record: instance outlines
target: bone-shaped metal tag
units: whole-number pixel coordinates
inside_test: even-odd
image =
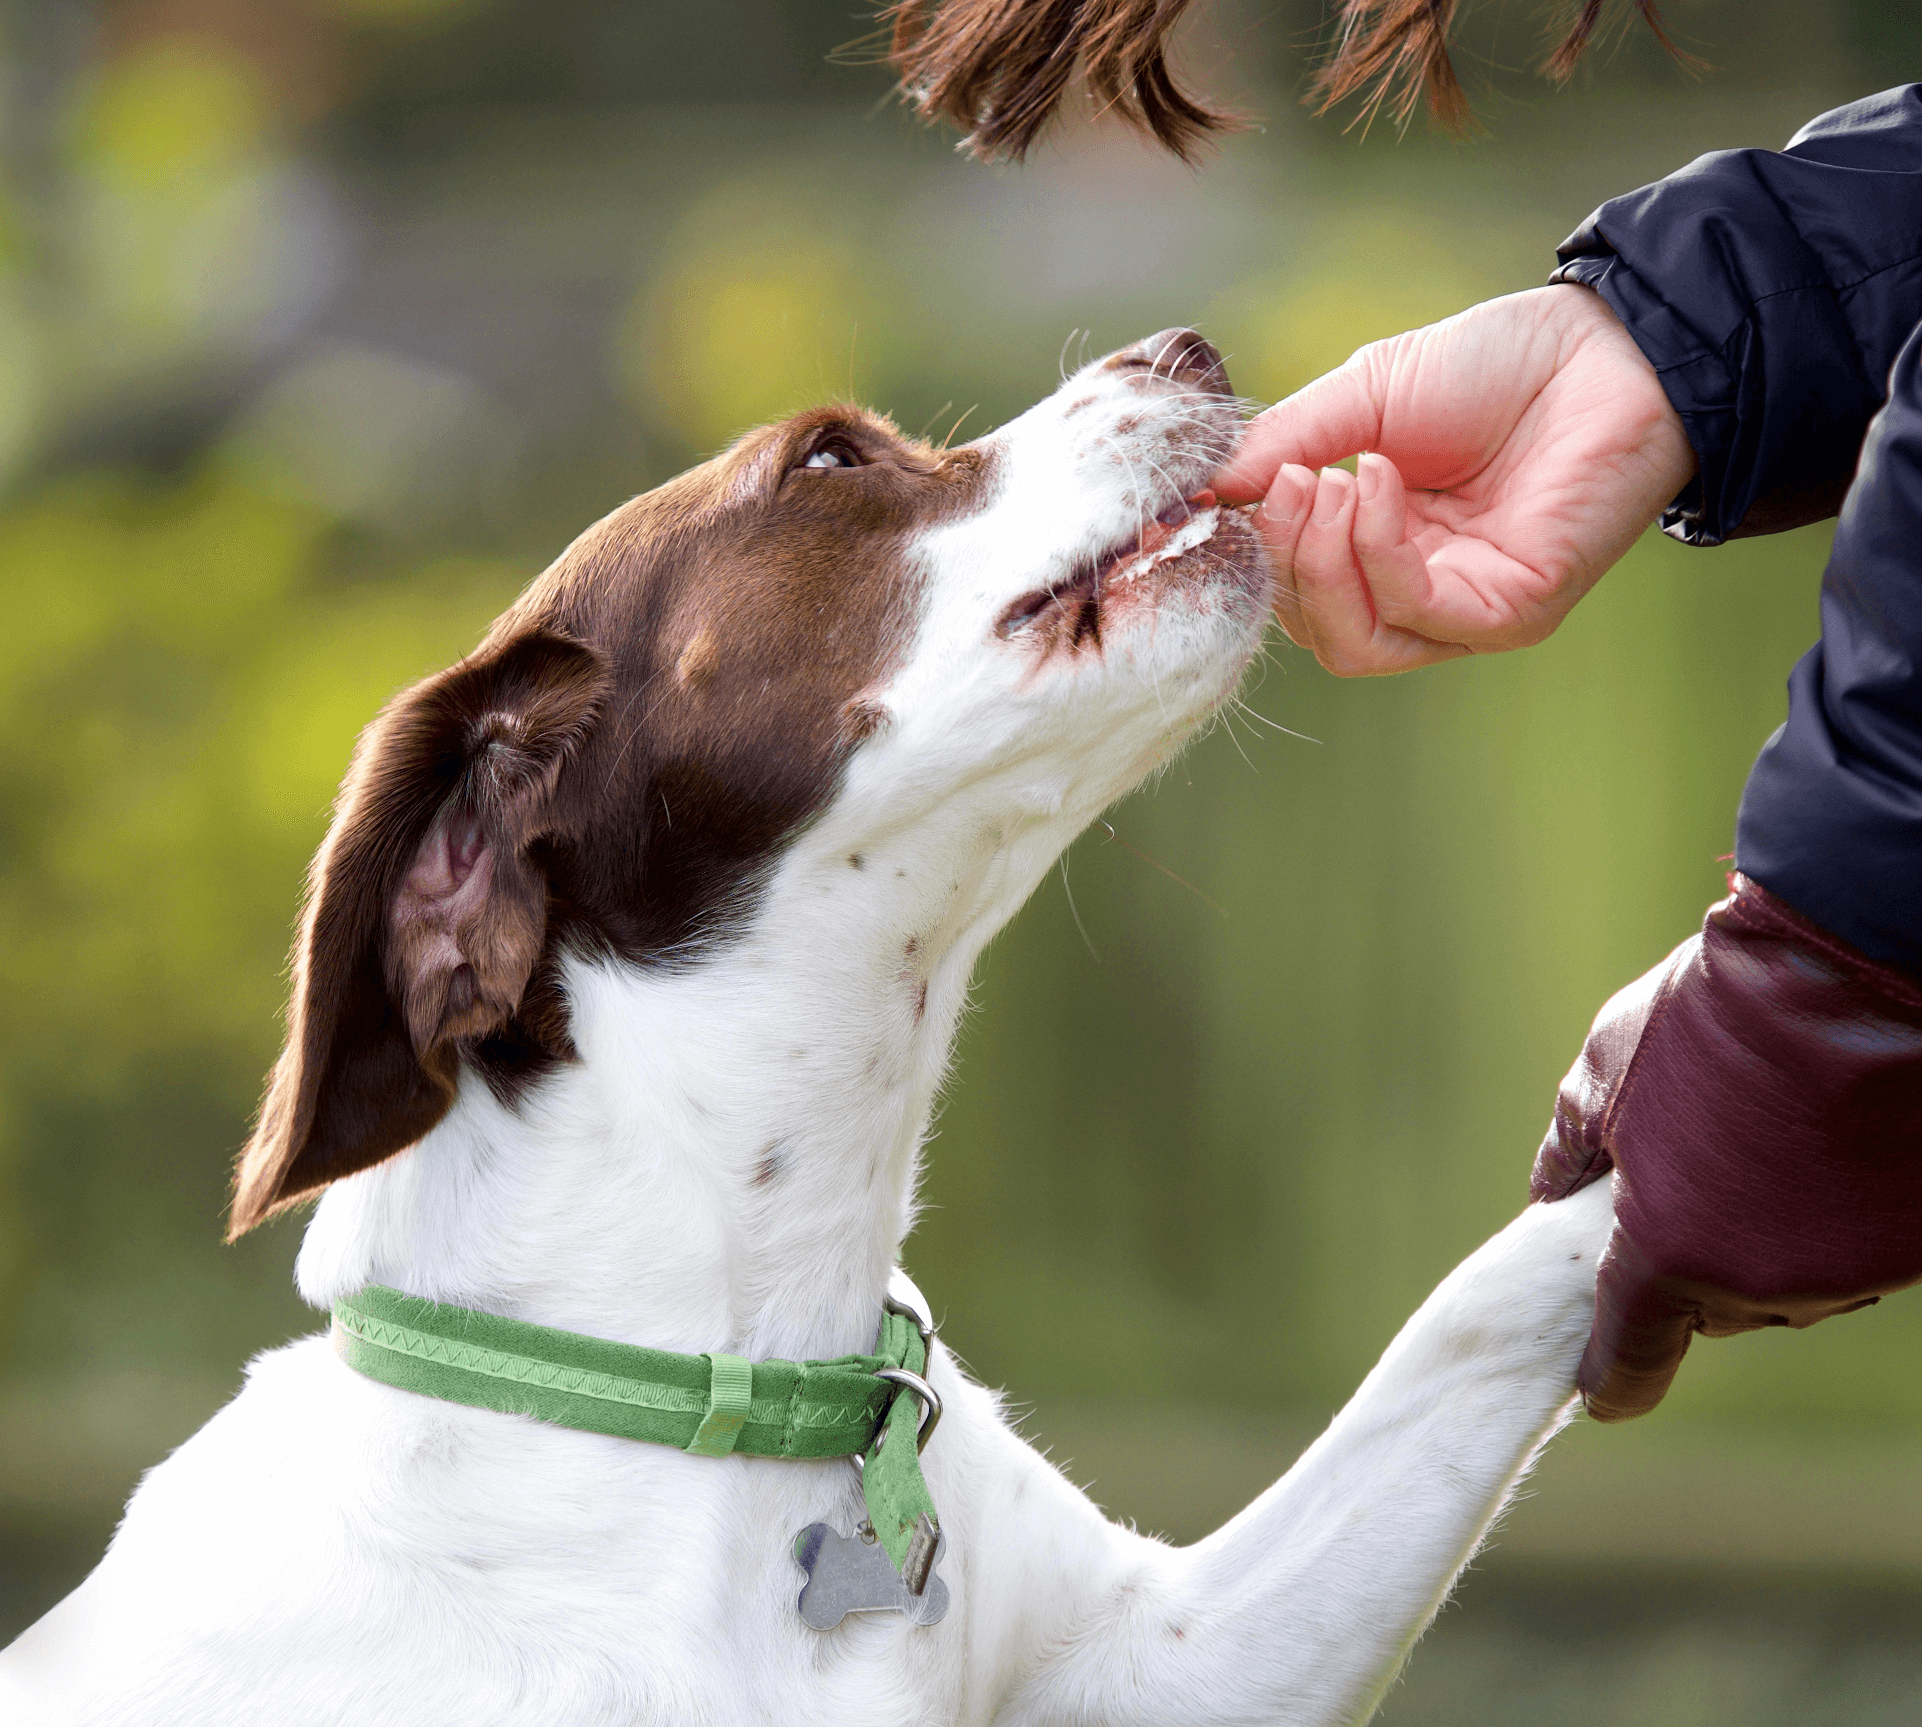
[[[797,1600],[802,1619],[812,1628],[824,1631],[836,1627],[849,1612],[900,1611],[918,1626],[937,1623],[949,1607],[949,1588],[935,1571],[945,1549],[945,1534],[936,1534],[924,1591],[919,1595],[912,1594],[879,1542],[871,1536],[841,1536],[824,1522],[808,1526],[796,1537],[794,1555],[808,1579]]]

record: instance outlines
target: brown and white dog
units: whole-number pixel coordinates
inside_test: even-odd
[[[1240,424],[1214,350],[1176,330],[1087,366],[1031,412],[965,449],[933,450],[858,409],[822,409],[768,429],[590,528],[463,662],[400,696],[364,733],[311,881],[285,1049],[238,1177],[234,1229],[324,1188],[298,1263],[300,1289],[319,1306],[373,1283],[627,1343],[760,1357],[824,1358],[867,1349],[911,1215],[919,1150],[976,957],[1084,824],[1187,741],[1233,690],[1261,637],[1270,596],[1253,531],[1205,490]],[[1566,1417],[1611,1213],[1607,1184],[1524,1216],[1459,1268],[1412,1320],[1351,1404],[1284,1480],[1212,1538],[1181,1551],[1113,1524],[1029,1447],[938,1346],[928,1369],[948,1412],[923,1461],[944,1529],[951,1610],[937,1625],[866,1613],[818,1633],[798,1616],[794,1533],[816,1520],[854,1529],[861,1488],[846,1463],[700,1457],[428,1399],[356,1376],[318,1336],[261,1357],[238,1398],[143,1482],[95,1575],[0,1658],[0,1717],[11,1723],[780,1723],[1354,1721],[1365,1718],[1543,1439]]]

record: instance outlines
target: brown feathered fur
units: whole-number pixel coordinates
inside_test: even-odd
[[[899,0],[882,14],[892,30],[891,59],[907,101],[925,118],[958,125],[968,151],[984,159],[1021,159],[1057,115],[1079,72],[1098,109],[1141,130],[1189,162],[1211,137],[1242,124],[1234,114],[1180,88],[1169,66],[1166,42],[1194,0]],[[1458,133],[1473,126],[1473,111],[1448,49],[1462,0],[1339,0],[1333,53],[1312,82],[1307,99],[1321,112],[1359,95],[1363,123],[1383,110],[1404,126],[1424,101],[1439,125]],[[1554,37],[1540,70],[1556,83],[1566,82],[1600,32],[1612,0],[1574,0],[1573,15]],[[1638,15],[1667,50],[1686,65],[1700,65],[1671,40],[1660,22],[1656,0],[1613,0]]]
[[[892,30],[891,58],[909,102],[926,118],[948,120],[964,131],[966,148],[982,159],[1023,158],[1058,111],[1078,71],[1099,110],[1142,130],[1183,160],[1192,160],[1206,138],[1239,124],[1232,113],[1189,96],[1177,83],[1168,63],[1167,40],[1193,0],[944,0],[900,0],[883,14]]]

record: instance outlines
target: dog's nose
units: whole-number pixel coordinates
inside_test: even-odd
[[[1112,355],[1105,364],[1114,370],[1143,371],[1187,387],[1227,396],[1231,389],[1222,356],[1212,344],[1193,330],[1179,327],[1164,330]]]

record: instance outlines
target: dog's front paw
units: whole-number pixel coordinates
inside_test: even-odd
[[[1563,1250],[1572,1263],[1586,1264],[1592,1285],[1595,1265],[1608,1242],[1614,1226],[1614,1178],[1612,1174],[1586,1186],[1566,1199],[1531,1204],[1517,1223],[1525,1222],[1548,1243]]]
[[[1531,1204],[1503,1235],[1516,1237],[1514,1245],[1527,1262],[1517,1268],[1524,1279],[1522,1300],[1537,1313],[1561,1352],[1568,1354],[1571,1382],[1592,1322],[1598,1271],[1614,1230],[1613,1175],[1609,1175],[1563,1200]]]
[[[1592,1319],[1598,1267],[1614,1226],[1612,1177],[1598,1181],[1563,1201],[1532,1204],[1456,1270],[1436,1293],[1437,1313],[1475,1345],[1544,1370],[1552,1361],[1557,1372],[1565,1357],[1570,1389]]]

